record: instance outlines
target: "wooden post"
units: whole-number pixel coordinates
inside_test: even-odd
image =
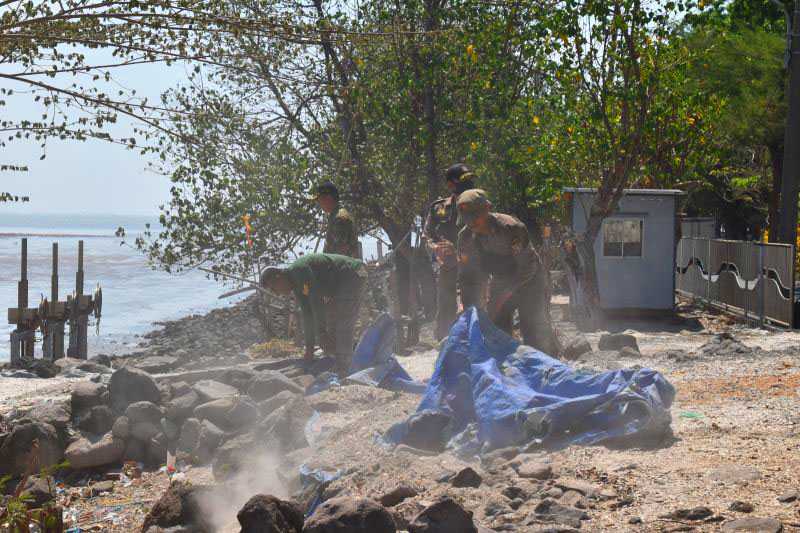
[[[382,259],[384,254],[383,253],[383,243],[380,239],[376,241],[377,245],[377,257],[378,259]]]
[[[78,269],[76,273],[76,286],[75,297],[69,303],[69,317],[70,333],[68,355],[71,357],[81,359],[87,359],[88,353],[88,315],[91,308],[91,297],[84,297],[84,241],[80,239],[78,253]]]

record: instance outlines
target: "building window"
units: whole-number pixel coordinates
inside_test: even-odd
[[[642,257],[643,219],[609,219],[604,221],[603,230],[603,255],[606,257]]]

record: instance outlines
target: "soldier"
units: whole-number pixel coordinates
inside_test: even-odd
[[[286,268],[271,267],[265,270],[260,279],[261,285],[279,294],[287,295],[292,292],[301,308],[305,335],[305,361],[313,360],[315,347],[318,343],[324,349],[331,345],[337,362],[337,371],[344,376],[350,367],[354,345],[354,330],[367,277],[366,267],[362,261],[342,255],[322,253],[305,255]],[[331,317],[335,317],[334,323],[329,322]]]
[[[337,187],[329,180],[316,187],[316,201],[321,208],[328,216],[323,253],[338,254],[361,259],[361,253],[354,220],[350,213],[340,205],[339,193]]]
[[[438,340],[448,335],[449,330],[457,315],[457,276],[458,266],[455,247],[459,229],[456,201],[460,193],[474,187],[474,175],[466,165],[459,163],[448,168],[445,174],[446,183],[451,194],[432,203],[427,216],[423,233],[423,237],[429,253],[435,258],[438,265],[436,335]]]
[[[512,335],[514,310],[518,310],[520,327],[524,343],[553,356],[559,355],[559,345],[550,320],[547,284],[549,277],[544,271],[539,257],[532,245],[526,226],[516,218],[505,214],[490,212],[491,205],[484,190],[472,189],[462,193],[457,200],[459,216],[465,225],[458,236],[458,279],[464,308],[478,304],[481,282],[484,277],[490,277],[488,311],[491,319],[501,329]]]

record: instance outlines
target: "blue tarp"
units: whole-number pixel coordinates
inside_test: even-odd
[[[423,393],[426,389],[425,384],[415,382],[399,363],[393,353],[396,336],[396,324],[389,314],[383,314],[364,332],[354,353],[349,374],[347,380],[391,390],[397,390],[414,393]]]
[[[484,313],[472,308],[461,315],[452,328],[449,337],[436,362],[434,372],[417,412],[432,410],[446,413],[453,418],[452,435],[458,435],[453,441],[462,451],[480,452],[510,446],[521,446],[536,442],[545,447],[558,447],[573,444],[586,444],[660,436],[668,429],[671,421],[669,410],[676,390],[660,373],[649,369],[629,369],[599,373],[576,370],[537,350],[523,345],[495,327]],[[391,429],[385,437],[387,441],[401,442],[408,427],[404,422]]]

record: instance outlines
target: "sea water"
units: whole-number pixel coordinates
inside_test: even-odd
[[[61,301],[74,290],[77,264],[78,240],[84,240],[84,292],[91,294],[99,281],[103,294],[103,308],[98,332],[94,318],[90,320],[89,355],[123,353],[135,350],[141,335],[154,328],[154,322],[177,319],[189,314],[206,312],[212,308],[232,303],[242,297],[219,300],[218,296],[232,287],[207,278],[203,272],[195,270],[179,274],[171,274],[153,269],[141,252],[128,245],[123,245],[114,233],[119,226],[124,227],[131,241],[144,230],[146,223],[155,224],[156,217],[104,215],[39,215],[0,213],[0,334],[0,361],[8,361],[10,349],[9,335],[14,326],[7,324],[6,308],[17,306],[17,284],[20,278],[20,251],[22,237],[28,238],[29,307],[38,307],[42,297],[50,298],[52,243],[58,243],[59,261],[59,294]],[[37,342],[36,355],[41,357],[41,344]]]

